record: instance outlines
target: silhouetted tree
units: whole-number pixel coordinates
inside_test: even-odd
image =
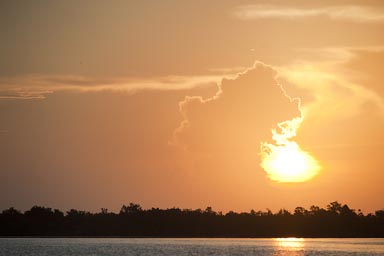
[[[299,216],[303,216],[308,214],[308,212],[305,208],[301,207],[296,207],[294,211],[294,215]]]
[[[64,213],[58,210],[39,206],[35,206],[23,213],[13,208],[3,210],[0,214],[0,236],[145,236],[168,237],[282,237],[287,236],[310,237],[384,237],[384,210],[379,210],[372,214],[364,215],[359,209],[358,213],[347,205],[334,201],[327,205],[326,209],[311,205],[309,211],[302,207],[295,207],[293,214],[284,208],[275,213],[268,209],[264,211],[254,211],[237,213],[232,210],[225,214],[214,211],[211,207],[207,207],[204,211],[200,209],[185,209],[173,208],[165,209],[153,208],[145,210],[138,204],[132,203],[122,206],[118,215],[103,208],[97,213],[93,213],[72,209]]]
[[[143,210],[142,209],[140,205],[138,204],[130,203],[128,206],[124,205],[122,207],[120,211],[120,214],[134,214],[139,212]]]
[[[376,217],[384,219],[384,210],[377,210],[379,211],[375,211],[375,215]]]

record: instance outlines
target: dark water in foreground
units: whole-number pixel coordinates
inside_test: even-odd
[[[365,255],[384,255],[384,239],[298,239],[294,238],[278,239],[177,239],[125,238],[0,238],[0,256],[14,256],[18,255],[35,256],[84,256],[139,255],[149,255],[153,256],[162,255],[176,255],[180,256],[189,255],[231,255],[284,256],[293,256],[312,255],[316,256]]]

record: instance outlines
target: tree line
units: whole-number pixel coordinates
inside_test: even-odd
[[[296,207],[292,213],[284,208],[274,213],[269,210],[244,212],[238,213],[231,211],[225,214],[213,211],[209,206],[205,210],[197,209],[193,210],[176,208],[164,209],[155,208],[144,209],[138,204],[131,203],[127,205],[123,205],[119,213],[113,213],[102,207],[100,212],[94,213],[72,209],[64,213],[59,210],[46,207],[36,206],[24,212],[11,208],[2,211],[0,215],[0,236],[43,236],[122,237],[292,237],[384,237],[384,210],[379,210],[374,213],[364,214],[359,210],[353,210],[346,205],[335,201],[322,208],[313,205],[308,209],[301,207]]]

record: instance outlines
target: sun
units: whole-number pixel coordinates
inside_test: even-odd
[[[261,167],[266,171],[268,176],[271,180],[284,183],[301,182],[307,181],[315,177],[321,169],[321,167],[318,162],[308,152],[301,150],[297,143],[291,141],[277,146],[269,144],[263,144],[261,154],[262,158]]]

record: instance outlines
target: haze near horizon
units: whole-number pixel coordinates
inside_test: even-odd
[[[325,205],[337,200],[367,212],[383,209],[384,96],[382,71],[384,63],[384,3],[372,0],[308,1],[301,0],[247,1],[239,0],[207,1],[55,1],[30,1],[0,1],[0,210],[12,207],[25,210],[36,204],[65,210],[73,208],[94,211],[105,208],[118,212],[120,205],[135,202],[145,207],[212,208],[217,211],[242,211],[286,208],[290,210],[297,206]]]

